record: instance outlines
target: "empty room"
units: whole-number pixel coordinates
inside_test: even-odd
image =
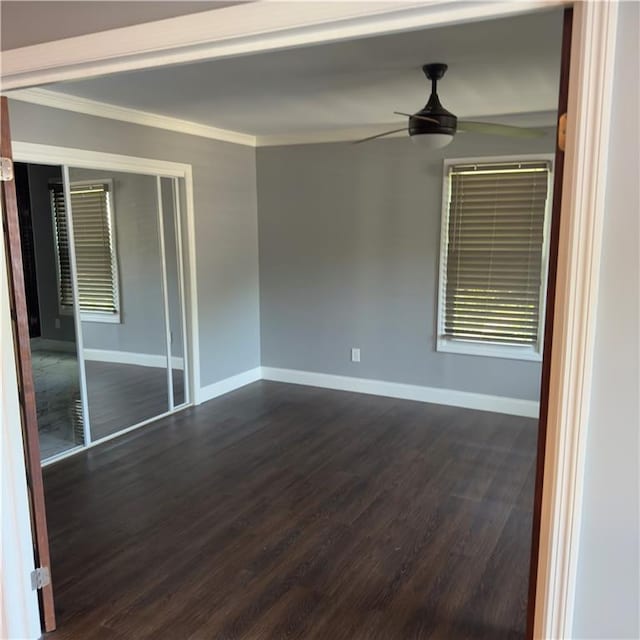
[[[631,636],[623,615],[617,628],[587,615],[585,583],[571,582],[573,635],[552,635],[553,571],[580,530],[559,528],[562,471],[584,464],[580,438],[568,435],[587,417],[569,418],[567,392],[584,379],[571,364],[581,337],[567,329],[566,301],[583,276],[570,251],[587,248],[570,228],[581,172],[597,171],[576,161],[582,141],[566,112],[578,108],[583,37],[592,14],[559,2],[447,8],[432,4],[249,2],[2,2],[4,278],[2,344],[14,342],[5,363],[7,425],[3,483],[16,516],[2,529],[16,579],[2,637],[73,639],[464,639]],[[576,575],[588,575],[588,561],[566,560]],[[618,46],[630,40],[618,17]],[[638,7],[620,8],[632,24]]]

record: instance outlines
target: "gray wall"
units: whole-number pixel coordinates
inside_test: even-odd
[[[42,338],[75,343],[75,327],[73,315],[60,313],[58,293],[58,283],[55,239],[49,189],[50,180],[62,180],[61,167],[42,165],[29,165],[28,170],[30,203],[32,217],[38,298]],[[56,320],[60,326],[56,327]]]
[[[542,152],[553,153],[554,136],[528,141],[460,134],[448,148],[434,152],[419,149],[407,138],[382,140],[359,145],[344,143],[261,148],[257,152],[261,304],[262,365],[538,400],[540,363],[435,352],[443,158]],[[350,363],[350,347],[361,348],[361,363]]]
[[[638,400],[640,385],[639,361],[640,295],[639,227],[640,199],[638,180],[640,173],[639,149],[640,137],[639,121],[640,105],[639,97],[638,28],[640,21],[640,4],[623,2],[620,6],[614,84],[616,91],[613,106],[606,202],[606,211],[597,313],[596,348],[585,469],[582,525],[580,543],[574,633],[574,638],[635,638],[640,638],[640,601],[639,448],[640,414]]]
[[[116,250],[119,278],[120,308],[120,323],[82,321],[83,347],[112,351],[120,351],[147,354],[166,355],[166,342],[162,285],[162,267],[158,227],[157,183],[155,177],[135,174],[70,168],[70,182],[111,179],[113,183],[112,204],[114,213]]]
[[[10,100],[10,112],[13,139],[17,140],[189,163],[193,165],[194,187],[199,320],[200,337],[201,384],[206,385],[258,366],[260,361],[259,292],[257,249],[257,220],[255,152],[252,148],[101,118]]]

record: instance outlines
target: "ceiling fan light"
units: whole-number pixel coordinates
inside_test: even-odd
[[[426,132],[421,134],[415,134],[411,135],[411,140],[416,144],[426,149],[439,149],[445,147],[453,141],[454,136],[447,133],[430,133]]]

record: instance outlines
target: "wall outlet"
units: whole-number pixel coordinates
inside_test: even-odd
[[[354,362],[360,362],[360,349],[358,348],[352,348],[351,351],[351,361]]]
[[[55,321],[55,327],[56,329],[60,329],[61,327],[61,323],[60,318],[56,318]]]

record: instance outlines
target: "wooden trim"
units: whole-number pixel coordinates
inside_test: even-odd
[[[3,212],[4,216],[3,225],[8,257],[8,267],[10,282],[9,290],[14,332],[14,348],[17,358],[17,377],[18,381],[28,487],[31,506],[32,528],[35,546],[35,565],[51,569],[44,492],[40,456],[39,438],[33,377],[26,300],[24,284],[21,246],[16,194],[15,180],[2,182]],[[0,154],[5,158],[12,158],[11,140],[7,99],[3,96],[0,100]],[[52,631],[56,626],[52,586],[51,582],[40,591],[40,599],[44,630]]]
[[[530,639],[534,638],[534,624],[536,605],[536,588],[537,584],[543,483],[549,408],[549,397],[551,366],[551,350],[553,338],[553,321],[555,310],[560,222],[562,198],[562,187],[564,168],[564,151],[560,149],[556,138],[555,166],[549,244],[548,273],[545,318],[545,329],[543,345],[543,358],[537,451],[530,568],[529,583],[526,638]],[[561,53],[558,108],[558,117],[566,113],[568,106],[568,95],[571,54],[571,42],[573,18],[573,8],[569,8],[564,11],[563,22],[562,49]]]
[[[618,3],[590,1],[574,4],[568,97],[567,142],[564,161],[563,189],[559,231],[555,304],[548,388],[543,482],[540,517],[534,627],[533,638],[571,638],[580,535],[585,448],[591,393],[594,344],[604,211]]]

